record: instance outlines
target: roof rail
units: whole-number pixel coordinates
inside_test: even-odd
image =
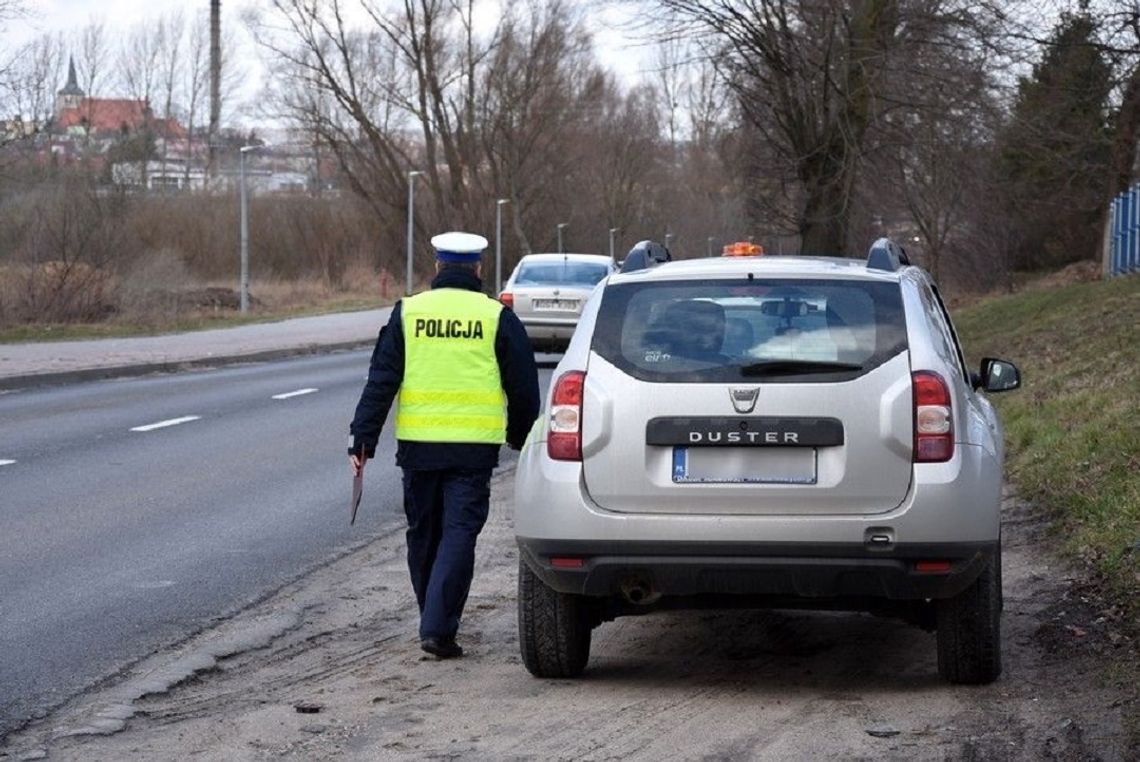
[[[626,273],[649,268],[671,260],[671,256],[668,249],[655,241],[643,240],[634,245],[622,263],[620,272]]]
[[[901,267],[911,265],[910,261],[904,249],[889,238],[884,237],[877,240],[871,245],[867,260],[867,268],[890,272],[894,272]]]

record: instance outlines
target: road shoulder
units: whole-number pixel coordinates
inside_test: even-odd
[[[578,681],[535,680],[521,667],[515,632],[515,553],[510,518],[513,471],[494,478],[491,519],[480,541],[476,575],[460,638],[469,655],[447,663],[428,659],[417,648],[415,607],[404,566],[402,533],[397,531],[287,588],[269,600],[178,649],[138,665],[116,685],[82,698],[36,727],[11,738],[6,753],[17,760],[43,751],[60,760],[142,758],[224,760],[290,756],[303,759],[465,757],[505,759],[817,758],[954,759],[1130,759],[1123,720],[1137,711],[1135,687],[1114,679],[1100,650],[1109,630],[1084,621],[1098,613],[1081,602],[1073,576],[1041,550],[1042,517],[1012,498],[1005,508],[1005,673],[995,685],[980,688],[944,686],[935,675],[933,637],[900,623],[859,615],[800,612],[677,612],[618,620],[598,628],[588,674]],[[121,688],[191,662],[202,666],[175,686],[124,702]],[[248,637],[249,648],[232,650],[245,633],[269,637]],[[94,729],[108,735],[69,735]]]

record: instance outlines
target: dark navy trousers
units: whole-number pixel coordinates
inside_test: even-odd
[[[488,517],[491,469],[469,469],[449,468],[438,470],[404,470],[404,506],[408,524],[407,534],[408,565],[420,612],[420,637],[453,638],[457,631],[473,577],[476,540]]]

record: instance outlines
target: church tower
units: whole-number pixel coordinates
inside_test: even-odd
[[[73,57],[69,58],[69,71],[68,80],[65,87],[58,92],[56,103],[56,116],[58,117],[64,109],[80,107],[86,95],[78,84],[76,70]]]

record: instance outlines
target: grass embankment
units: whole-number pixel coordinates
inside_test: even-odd
[[[988,299],[955,312],[955,322],[974,368],[983,355],[1013,360],[1022,371],[1023,389],[991,397],[1001,412],[1006,431],[1008,470],[1023,496],[1050,510],[1056,519],[1057,534],[1066,552],[1091,566],[1137,622],[1140,611],[1140,275]]]

